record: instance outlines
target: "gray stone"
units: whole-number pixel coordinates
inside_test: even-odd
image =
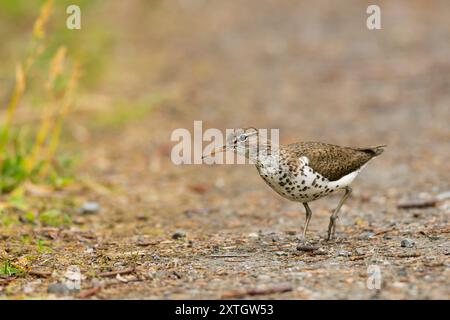
[[[402,240],[401,241],[401,247],[410,248],[414,247],[415,244],[413,240],[406,238]]]
[[[316,246],[305,244],[300,244],[297,246],[297,250],[299,251],[303,251],[307,252],[314,251],[318,249],[318,247]]]
[[[340,250],[339,252],[338,250],[338,254],[339,256],[343,256],[347,257],[351,255],[352,254],[348,251],[344,250]]]
[[[172,235],[172,238],[176,240],[178,239],[181,239],[186,237],[186,233],[184,231],[178,230]]]
[[[364,232],[360,234],[358,238],[361,240],[366,240],[372,238],[375,234],[372,232]]]
[[[86,214],[92,214],[97,213],[100,209],[101,208],[99,204],[97,202],[91,201],[86,201],[79,210],[81,213]]]

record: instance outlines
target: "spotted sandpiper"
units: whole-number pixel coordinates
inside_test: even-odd
[[[252,128],[234,130],[227,138],[226,144],[216,149],[210,154],[205,157],[229,150],[247,158],[255,165],[260,175],[267,184],[281,196],[290,200],[302,203],[306,211],[306,218],[302,235],[304,241],[312,213],[308,203],[326,196],[337,190],[343,189],[345,193],[331,214],[328,229],[328,240],[334,239],[336,222],[340,208],[352,192],[351,183],[366,165],[368,161],[381,154],[384,150],[385,145],[356,148],[339,146],[320,142],[300,142],[287,145],[275,145],[269,140],[261,136],[258,129]]]

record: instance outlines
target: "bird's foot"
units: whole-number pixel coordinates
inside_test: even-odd
[[[300,251],[305,251],[305,252],[317,250],[319,247],[319,246],[311,244],[307,242],[299,242],[297,246],[297,250]]]
[[[330,218],[330,222],[328,228],[328,232],[327,241],[330,241],[334,239],[335,238],[335,234],[336,224],[337,217],[336,217],[332,215]]]
[[[318,239],[302,237],[299,237],[297,245],[297,250],[300,251],[312,251],[317,250],[320,246],[320,242]]]
[[[304,234],[300,234],[302,235],[298,235],[296,238],[296,239],[299,243],[301,242],[305,242],[306,240],[306,238]]]

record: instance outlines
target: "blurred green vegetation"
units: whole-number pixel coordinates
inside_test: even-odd
[[[52,209],[44,212],[40,214],[39,219],[40,217],[40,222],[47,226],[55,227],[59,227],[63,225],[68,225],[72,222],[71,221],[70,217],[66,214],[65,214],[60,210],[56,209]]]
[[[0,276],[4,276],[8,277],[13,276],[20,275],[24,273],[24,271],[17,267],[12,264],[10,260],[6,260],[2,262],[0,266]]]
[[[70,157],[62,157],[56,152],[60,141],[66,119],[70,114],[73,104],[80,90],[89,89],[98,84],[113,44],[113,39],[102,19],[98,19],[96,7],[100,1],[94,0],[80,0],[76,1],[62,0],[30,1],[20,0],[16,1],[0,0],[0,34],[3,44],[0,48],[0,57],[4,62],[0,68],[0,80],[9,83],[2,87],[10,89],[0,91],[0,101],[6,105],[0,124],[0,193],[9,193],[26,181],[49,183],[57,188],[63,187],[72,181]],[[70,30],[66,28],[66,7],[74,4],[81,7],[81,30]],[[32,115],[31,119],[18,119],[18,114]],[[17,112],[26,107],[29,112]],[[83,82],[78,80],[82,76]]]
[[[109,54],[113,48],[114,38],[105,19],[101,19],[102,12],[96,11],[101,1],[97,0],[59,0],[54,2],[52,18],[49,22],[49,28],[46,41],[47,48],[36,62],[36,68],[41,71],[45,70],[55,53],[61,45],[65,45],[70,56],[79,61],[83,69],[83,87],[89,88],[99,84],[105,67],[107,66]],[[10,73],[14,70],[8,62],[13,63],[28,50],[33,24],[39,14],[40,7],[44,4],[44,0],[31,1],[27,0],[0,0],[0,37],[2,41],[0,48],[0,56],[5,63],[0,68],[0,77],[4,78],[6,73]],[[70,30],[66,28],[66,20],[68,16],[65,9],[71,4],[78,5],[81,9],[81,30]],[[41,79],[38,71],[29,83],[31,90],[35,83],[40,83]]]
[[[54,194],[64,188],[82,185],[85,181],[77,181],[74,166],[77,156],[83,149],[72,148],[73,142],[65,138],[70,134],[66,128],[75,121],[73,113],[79,97],[88,95],[103,86],[116,43],[117,26],[109,25],[116,22],[104,11],[107,6],[101,0],[16,0],[0,0],[0,58],[3,62],[0,66],[0,228],[11,231],[17,226],[33,226],[64,227],[72,224],[71,214],[74,204],[61,204]],[[169,95],[160,93],[145,93],[136,97],[108,101],[106,108],[93,109],[89,116],[83,119],[83,125],[90,129],[120,129],[125,125],[142,119],[167,99]],[[70,30],[66,28],[67,6],[76,4],[81,7],[81,30]],[[93,181],[88,184],[97,189],[104,188]],[[158,1],[148,1],[142,5],[154,5]],[[82,111],[74,116],[83,116]],[[45,201],[39,197],[48,197]]]

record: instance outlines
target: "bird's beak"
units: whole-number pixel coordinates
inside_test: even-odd
[[[224,145],[220,147],[215,149],[209,154],[203,156],[202,159],[209,157],[211,157],[218,153],[224,152],[226,149],[226,145]]]

